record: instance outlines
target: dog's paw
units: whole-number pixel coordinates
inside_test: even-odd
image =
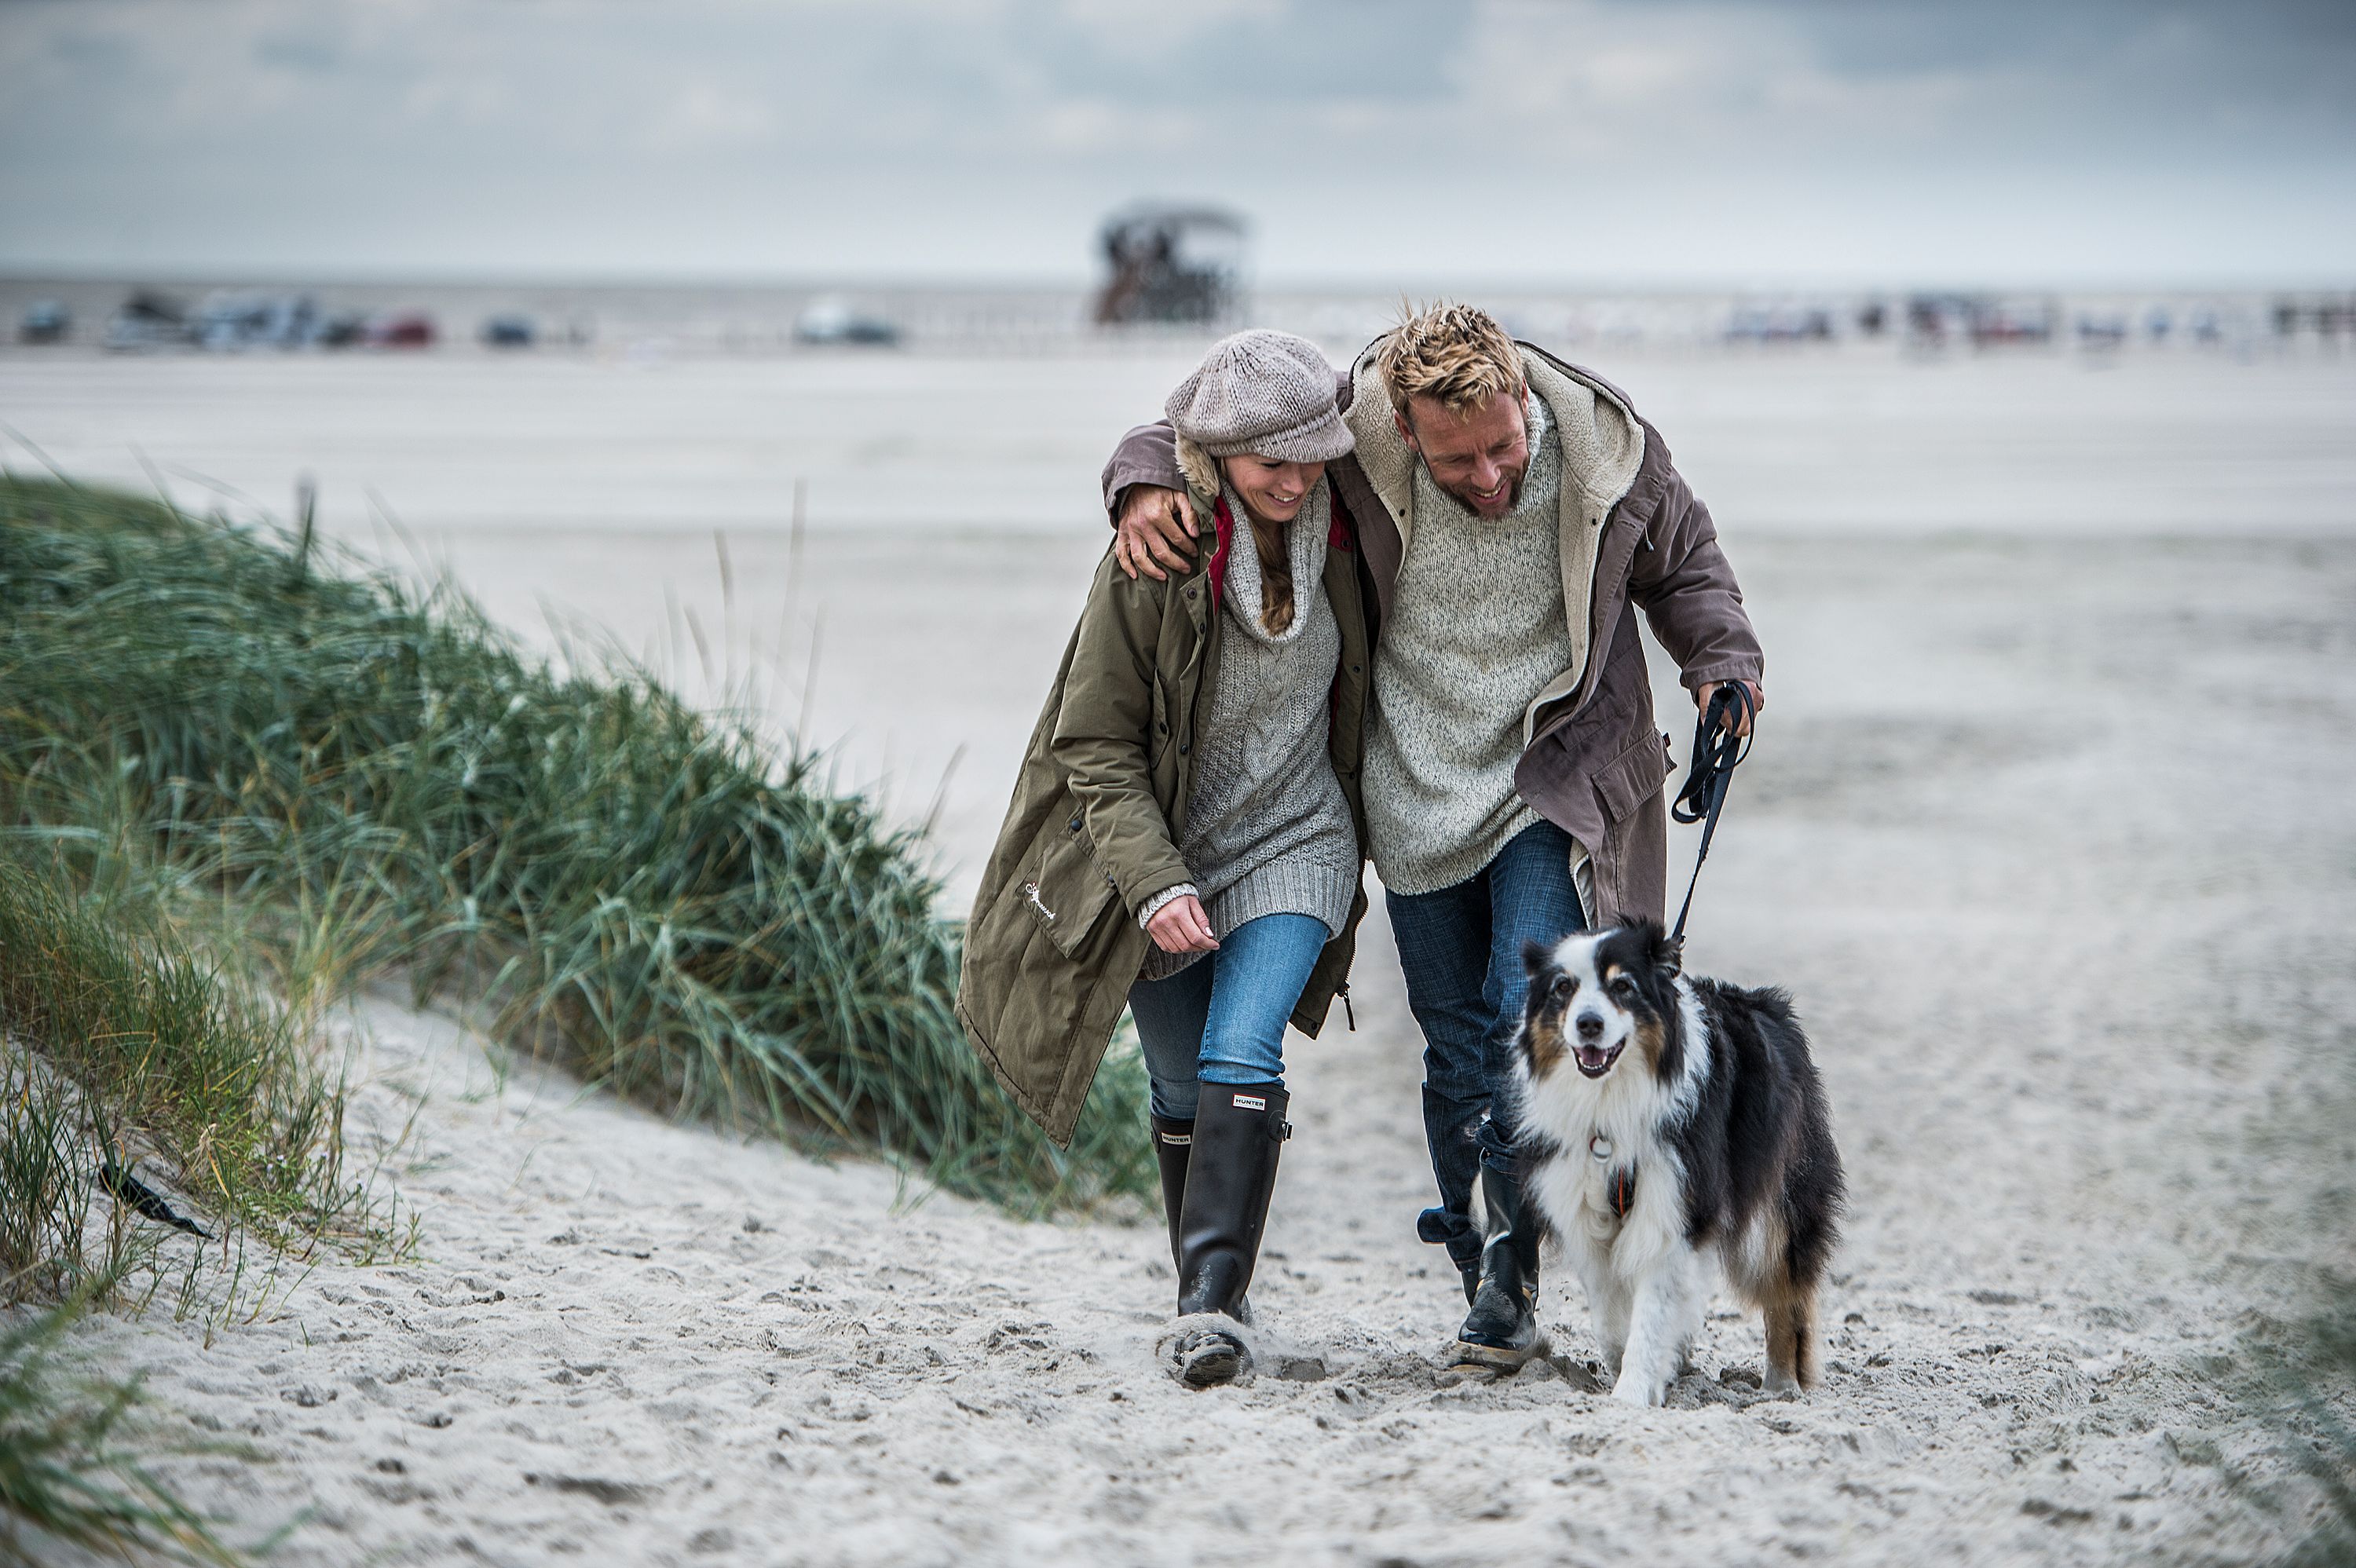
[[[1665,1402],[1665,1387],[1660,1381],[1637,1376],[1633,1371],[1622,1374],[1613,1388],[1612,1397],[1620,1402],[1640,1407],[1657,1407]]]
[[[1791,1373],[1770,1367],[1763,1380],[1763,1394],[1769,1399],[1791,1401],[1802,1401],[1805,1397],[1803,1386]]]

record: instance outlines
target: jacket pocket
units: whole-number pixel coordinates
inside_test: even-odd
[[[1061,952],[1075,958],[1116,898],[1118,889],[1111,877],[1098,866],[1077,805],[1066,797],[1066,816],[1056,820],[1045,835],[1040,851],[1024,871],[1014,891],[1026,912]]]
[[[1648,726],[1594,776],[1594,784],[1607,820],[1617,823],[1633,815],[1650,797],[1658,797],[1669,768],[1665,739]]]

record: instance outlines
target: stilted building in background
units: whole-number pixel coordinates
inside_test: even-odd
[[[1100,325],[1151,323],[1218,326],[1239,319],[1247,225],[1239,216],[1215,208],[1138,206],[1108,219],[1100,239],[1109,274],[1096,302],[1095,319]]]

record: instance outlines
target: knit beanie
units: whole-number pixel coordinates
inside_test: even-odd
[[[1320,350],[1306,339],[1273,330],[1253,329],[1228,336],[1213,346],[1201,366],[1172,392],[1164,411],[1179,435],[1218,457],[1248,454],[1277,462],[1323,462],[1349,454],[1355,442],[1337,414],[1335,375]]]

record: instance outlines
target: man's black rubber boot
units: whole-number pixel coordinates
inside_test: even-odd
[[[1151,1135],[1157,1158],[1173,1269],[1180,1265],[1182,1216],[1194,1123],[1191,1120],[1180,1121],[1150,1114]]]
[[[1181,1229],[1178,1314],[1219,1314],[1248,1324],[1247,1293],[1255,1269],[1283,1142],[1291,1130],[1284,1118],[1290,1098],[1280,1083],[1250,1085],[1203,1084],[1186,1174]],[[1205,1328],[1183,1336],[1174,1352],[1180,1380],[1196,1388],[1231,1381],[1248,1368],[1248,1353],[1240,1337]]]
[[[1477,1287],[1453,1349],[1456,1363],[1503,1372],[1515,1372],[1547,1348],[1534,1310],[1537,1285],[1538,1240],[1537,1217],[1523,1190],[1518,1160],[1506,1168],[1493,1161],[1483,1161],[1481,1183],[1486,1217],[1486,1233]]]

